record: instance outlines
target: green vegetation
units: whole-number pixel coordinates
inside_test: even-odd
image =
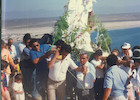
[[[66,15],[62,16],[61,15],[60,20],[58,20],[56,24],[55,35],[55,41],[60,40],[58,39],[62,39],[62,35],[65,34],[67,34],[66,31],[68,27],[68,24],[66,20],[66,16],[64,16]]]
[[[108,33],[107,29],[105,29],[102,23],[101,24],[101,20],[100,22],[97,15],[94,15],[94,24],[96,28],[94,29],[95,33],[96,31],[99,36],[97,36],[96,43],[98,46],[99,48],[100,46],[102,50],[105,51],[110,52],[111,39]]]

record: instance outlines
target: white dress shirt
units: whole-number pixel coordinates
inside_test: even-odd
[[[12,58],[15,59],[17,55],[16,49],[14,45],[11,45],[11,48],[12,52],[10,52]]]
[[[77,83],[77,88],[82,89],[92,89],[94,86],[94,82],[92,81],[96,79],[96,77],[95,72],[96,74],[95,69],[94,67],[91,63],[87,62],[85,65],[87,68],[87,72],[85,76],[82,72],[76,72],[77,76],[77,80],[78,78]],[[78,66],[82,67],[80,65],[80,61],[78,65]]]
[[[98,60],[94,59],[91,61],[91,65],[92,63],[93,65],[96,69],[96,78],[104,78],[104,73],[103,69],[100,69],[96,67],[102,64],[102,61],[101,60],[97,61]]]
[[[66,79],[66,75],[69,65],[72,69],[76,69],[78,67],[71,58],[70,54],[69,53],[63,61],[61,60],[55,62],[53,66],[53,68],[52,66],[49,70],[49,78],[54,81],[64,81]]]

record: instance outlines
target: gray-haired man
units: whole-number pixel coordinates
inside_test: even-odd
[[[88,53],[84,52],[83,51],[80,55],[80,61],[77,65],[84,68],[85,69],[87,70],[82,73],[83,72],[76,72],[77,74],[77,92],[76,92],[78,96],[78,99],[81,100],[94,100],[95,98],[95,94],[93,86],[94,87],[95,78],[96,80],[95,70],[94,66],[90,63],[88,61],[89,57],[88,59]]]

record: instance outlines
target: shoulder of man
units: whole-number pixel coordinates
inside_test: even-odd
[[[40,48],[50,49],[52,47],[50,45],[46,44],[40,44]]]

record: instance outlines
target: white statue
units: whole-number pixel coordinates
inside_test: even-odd
[[[71,33],[75,28],[79,28],[76,38],[76,45],[77,49],[82,49],[88,51],[93,52],[93,50],[90,44],[91,44],[91,42],[90,33],[87,31],[83,33],[83,31],[82,30],[86,28],[88,24],[88,17],[89,11],[90,13],[93,9],[93,0],[69,0],[68,5],[68,14],[67,21],[69,26],[68,30],[68,34],[72,34]]]

